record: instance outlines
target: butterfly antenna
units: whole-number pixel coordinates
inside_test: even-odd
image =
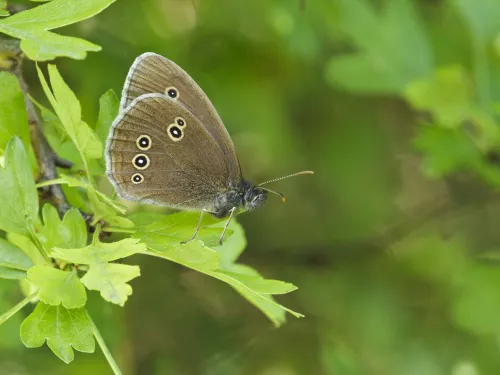
[[[261,190],[265,190],[266,191],[280,196],[282,200],[283,204],[284,202],[285,204],[286,198],[282,193],[278,192],[265,188],[260,187]]]
[[[278,181],[289,178],[294,177],[300,175],[310,174],[314,174],[314,172],[312,171],[302,171],[300,172],[299,172],[282,177],[274,179],[261,183],[258,185],[257,186],[259,187],[266,184]]]
[[[261,187],[263,185],[274,182],[293,177],[300,175],[309,174],[314,174],[314,172],[312,171],[303,171],[299,172],[282,177],[274,179],[261,183],[256,186],[261,189],[280,196],[282,200],[283,204],[286,200],[286,197],[281,193],[271,190],[270,189]]]

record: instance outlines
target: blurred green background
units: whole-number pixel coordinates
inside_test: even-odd
[[[300,290],[277,299],[307,316],[299,320],[290,316],[287,324],[276,330],[266,317],[225,284],[165,261],[135,257],[134,262],[141,265],[142,276],[132,282],[134,293],[124,308],[109,305],[93,294],[88,307],[126,375],[478,375],[500,374],[500,234],[500,200],[496,191],[500,184],[498,160],[500,93],[500,1],[496,0],[119,0],[98,16],[60,32],[85,38],[104,47],[83,61],[58,59],[58,68],[81,101],[86,121],[94,124],[98,109],[98,97],[111,87],[119,94],[129,67],[138,54],[151,50],[170,58],[190,73],[212,100],[234,140],[246,177],[257,182],[305,169],[315,170],[316,174],[283,181],[271,186],[289,197],[285,205],[272,195],[266,207],[241,217],[249,242],[241,261],[256,267],[267,277],[294,282]],[[66,366],[46,348],[26,350],[19,339],[19,325],[27,311],[22,312],[0,327],[0,374],[111,374],[100,350],[94,355],[78,353],[74,362]],[[0,311],[4,311],[21,298],[16,281],[0,281]],[[33,96],[43,98],[32,64],[24,66]]]

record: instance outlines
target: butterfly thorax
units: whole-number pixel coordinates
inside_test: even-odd
[[[242,181],[238,186],[230,186],[228,190],[216,196],[214,203],[214,210],[213,215],[218,218],[222,218],[228,216],[230,212],[234,208],[241,210],[248,211],[253,210],[263,205],[267,199],[267,191],[252,185],[252,183],[248,181]]]

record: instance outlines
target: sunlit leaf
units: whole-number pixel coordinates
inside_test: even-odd
[[[84,59],[88,51],[99,51],[100,47],[85,40],[77,38],[64,36],[50,32],[49,30],[78,22],[93,16],[107,7],[116,0],[88,0],[84,1],[76,0],[54,0],[47,3],[0,20],[0,32],[21,39],[21,47],[30,59],[40,61],[49,60],[59,56],[66,56],[78,59]]]
[[[74,358],[74,354],[73,349],[82,352],[89,353],[93,353],[95,349],[95,342],[93,336],[93,330],[92,323],[84,308],[74,309],[67,309],[62,306],[52,306],[39,302],[33,312],[25,319],[21,325],[20,333],[22,341],[26,347],[30,348],[41,347],[46,341],[49,348],[62,360],[66,363],[70,363]]]
[[[39,289],[37,296],[43,302],[50,305],[57,306],[61,304],[66,308],[71,309],[84,307],[87,299],[85,290],[75,271],[62,271],[46,265],[39,265],[33,267],[28,270],[28,280]]]
[[[69,248],[77,248],[85,246],[87,242],[87,226],[81,214],[77,209],[73,208],[67,211],[62,221],[57,211],[51,204],[45,204],[42,210],[43,224],[38,230],[37,236],[48,251],[54,247]]]
[[[140,270],[138,266],[134,266],[121,264],[107,263],[92,264],[88,271],[82,279],[83,284],[89,289],[100,291],[102,297],[107,301],[123,306],[132,292],[132,287],[127,283],[140,275]]]
[[[146,251],[146,245],[142,243],[141,244],[139,239],[128,238],[116,242],[106,243],[99,241],[98,236],[95,236],[91,244],[83,248],[73,249],[54,248],[52,255],[57,258],[73,263],[80,264],[98,264],[112,261],[127,257],[137,253],[141,253]]]
[[[102,155],[102,146],[100,141],[92,129],[85,123],[81,120],[81,109],[79,101],[71,90],[66,84],[54,65],[49,64],[48,68],[50,80],[53,92],[49,88],[44,76],[39,67],[37,66],[38,75],[44,91],[58,117],[63,125],[68,135],[78,150],[83,160],[92,159],[100,158]]]

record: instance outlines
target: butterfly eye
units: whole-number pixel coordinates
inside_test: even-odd
[[[151,138],[147,135],[140,135],[136,141],[137,147],[141,150],[147,150],[151,148],[152,144]]]
[[[170,124],[167,130],[170,137],[174,142],[177,142],[181,140],[184,136],[184,132],[175,124]]]
[[[143,182],[144,180],[144,179],[143,175],[139,173],[135,173],[131,178],[131,182],[135,184],[139,184]]]
[[[179,94],[178,95],[178,90],[174,87],[170,87],[169,89],[168,87],[166,91],[168,96],[173,99],[177,98]]]
[[[135,168],[141,170],[143,170],[149,167],[150,161],[149,157],[147,155],[143,154],[138,154],[133,158],[132,162]]]
[[[185,120],[183,118],[179,117],[178,116],[175,120],[176,124],[180,126],[185,126],[186,124]]]

